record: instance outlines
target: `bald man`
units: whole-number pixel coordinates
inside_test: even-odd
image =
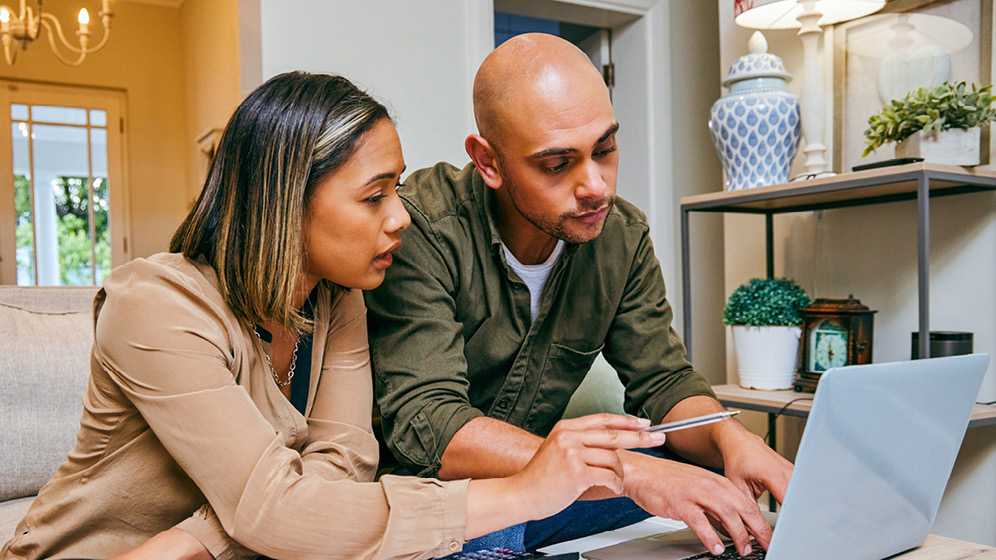
[[[413,173],[399,190],[412,219],[381,288],[367,294],[372,362],[385,439],[394,456],[413,473],[445,479],[500,477],[520,471],[561,416],[596,356],[601,352],[626,384],[626,411],[663,423],[723,410],[705,379],[685,360],[684,348],[671,326],[672,314],[643,213],[616,195],[618,127],[602,77],[583,53],[566,41],[540,33],[511,38],[487,57],[474,80],[474,104],[478,133],[467,136],[465,148],[473,163],[459,169],[444,163]],[[713,524],[729,534],[742,554],[755,542],[766,548],[771,535],[755,499],[766,489],[781,501],[792,466],[733,419],[710,425],[669,434],[667,447],[685,460],[723,472],[725,476],[687,462],[631,452],[620,452],[625,468],[625,498],[618,498],[605,489],[593,490],[559,516],[520,527],[486,544],[533,549],[639,520],[651,514],[685,521],[713,553],[723,550]]]

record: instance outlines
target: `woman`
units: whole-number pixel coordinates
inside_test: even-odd
[[[615,448],[661,445],[661,438],[637,431],[645,422],[607,415],[562,422],[524,470],[505,479],[450,481],[387,476],[374,483],[378,447],[370,426],[372,390],[361,290],[379,286],[409,219],[394,189],[405,167],[397,134],[385,108],[341,77],[291,73],[274,77],[250,95],[235,112],[224,133],[200,199],[172,239],[169,253],[134,261],[113,271],[95,300],[95,339],[90,382],[76,447],[38,497],[0,556],[7,558],[103,558],[124,553],[133,558],[236,558],[256,553],[279,558],[369,558],[442,556],[459,550],[464,541],[513,524],[554,514],[593,485],[622,491],[622,472]]]

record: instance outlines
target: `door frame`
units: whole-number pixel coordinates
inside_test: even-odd
[[[107,114],[107,138],[109,217],[112,267],[126,263],[131,257],[130,246],[131,228],[128,181],[126,171],[126,143],[125,139],[126,97],[123,91],[99,88],[56,85],[22,81],[0,79],[0,161],[13,161],[10,104],[47,105],[105,110]],[[14,178],[12,173],[0,174],[0,284],[17,284],[16,237],[7,232],[14,232],[16,217],[14,202]]]

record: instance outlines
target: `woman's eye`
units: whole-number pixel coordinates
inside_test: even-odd
[[[386,195],[382,194],[377,194],[372,196],[365,200],[369,203],[374,204],[375,204],[379,203],[382,199],[386,197]]]

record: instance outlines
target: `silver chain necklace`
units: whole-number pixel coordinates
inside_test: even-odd
[[[290,384],[295,374],[297,356],[301,336],[299,332],[295,343],[292,358],[286,380],[285,381],[281,381],[274,369],[270,356],[266,351],[264,346],[263,351],[273,379],[279,387],[284,387]],[[262,344],[263,342],[256,326],[253,327],[253,332]]]

